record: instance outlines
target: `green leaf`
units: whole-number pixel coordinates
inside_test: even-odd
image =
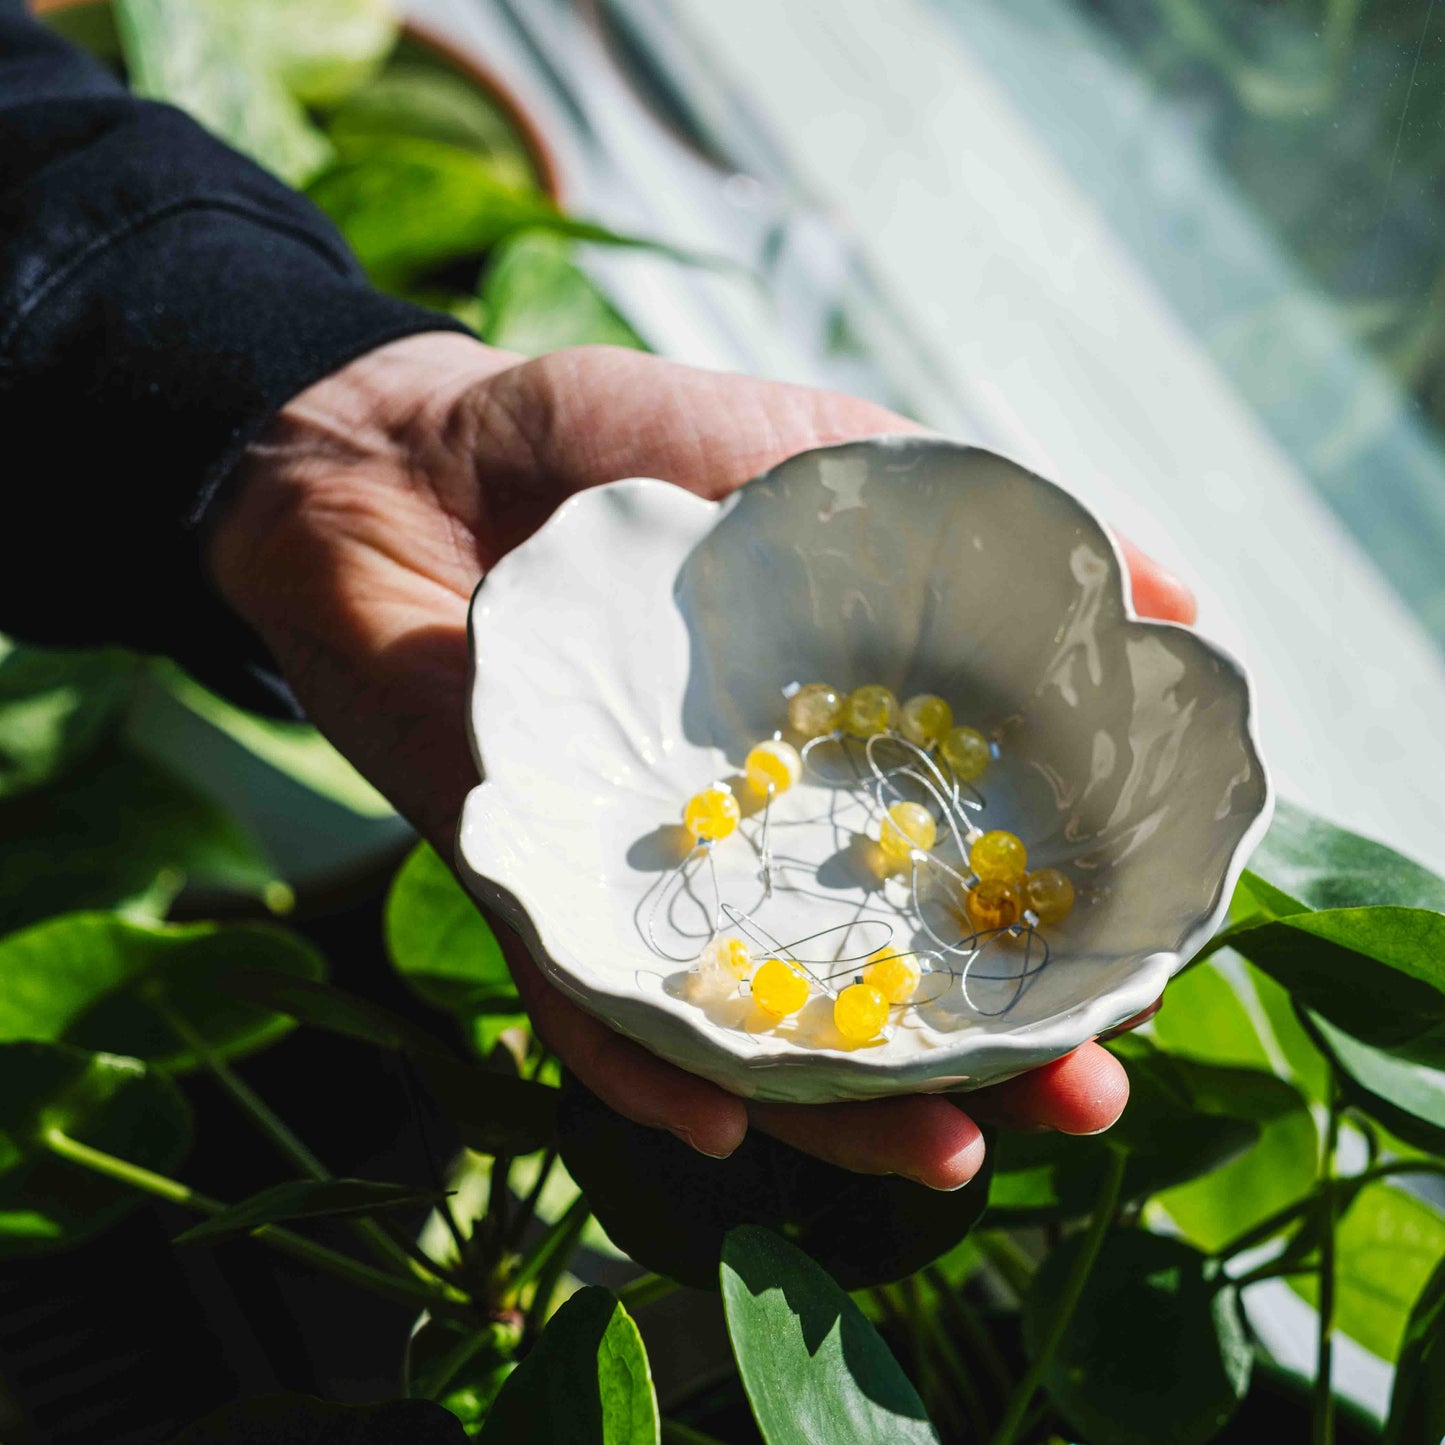
[[[503,1384],[478,1438],[485,1445],[512,1445],[524,1441],[545,1442],[549,1445],[658,1445],[660,1424],[647,1354],[635,1324],[613,1294],[595,1286],[577,1291],[552,1317],[531,1352]]]
[[[1318,1014],[1307,1014],[1307,1021],[1316,1039],[1340,1072],[1346,1100],[1381,1122],[1391,1131],[1420,1148],[1445,1155],[1445,1071],[1405,1060],[1363,1043],[1335,1027]]]
[[[298,1022],[326,1029],[379,1047],[417,1055],[436,1054],[450,1057],[449,1047],[402,1016],[326,982],[249,967],[237,967],[216,980],[217,989],[234,997],[289,1016]]]
[[[74,1139],[160,1173],[170,1170],[186,1152],[190,1137],[190,1112],[183,1096],[169,1080],[136,1061],[46,1043],[0,1043],[0,1259],[72,1245],[106,1229],[145,1199],[135,1191],[59,1160],[41,1145],[40,1136],[48,1129],[58,1129]]]
[[[408,1445],[466,1445],[467,1437],[459,1422],[442,1407],[426,1400],[400,1400],[368,1405],[343,1405],[293,1393],[240,1400],[224,1407],[187,1428],[170,1445],[311,1445],[374,1445],[404,1441]]]
[[[151,675],[157,685],[188,710],[279,771],[317,793],[365,818],[384,818],[394,813],[390,805],[315,728],[303,723],[265,718],[241,709],[217,696],[171,663],[154,660]]]
[[[262,924],[199,924],[176,926],[136,923],[104,912],[63,915],[0,939],[0,975],[6,982],[0,997],[0,1040],[30,1039],[129,1054],[170,1072],[191,1068],[199,1062],[168,1018],[174,1017],[220,1055],[231,1057],[260,1048],[289,1030],[291,1021],[272,1011],[239,1001],[216,986],[221,978],[241,964],[303,978],[318,978],[324,971],[324,961],[304,939]]]
[[[599,225],[563,215],[547,196],[532,188],[518,187],[486,157],[459,146],[417,138],[356,135],[338,144],[338,161],[313,182],[308,193],[334,220],[375,282],[389,289],[403,289],[422,273],[454,261],[477,257],[506,236],[522,230],[541,229],[583,240],[676,253],[657,243],[624,236]]]
[[[495,179],[519,189],[535,189],[538,180],[530,157],[507,116],[469,80],[423,57],[395,60],[386,71],[350,96],[331,116],[327,128],[332,140],[342,145],[360,138],[407,137],[444,143],[486,156]]]
[[[256,42],[267,68],[298,101],[307,106],[324,107],[336,105],[374,76],[394,47],[399,23],[393,0],[304,0],[219,0],[236,12],[237,21]]]
[[[1395,850],[1334,825],[1280,799],[1269,831],[1251,859],[1251,871],[1310,908],[1331,910],[1384,905],[1445,911],[1445,880]]]
[[[1222,1428],[1248,1390],[1253,1360],[1236,1293],[1207,1257],[1180,1241],[1135,1230],[1113,1230],[1107,1237],[1043,1382],[1060,1410],[1092,1445],[1202,1445]],[[1080,1243],[1077,1235],[1065,1239],[1041,1265],[1025,1304],[1023,1323],[1026,1345],[1035,1354],[1053,1322]]]
[[[130,86],[138,95],[178,105],[209,130],[292,185],[302,185],[326,163],[331,148],[280,79],[264,31],[246,23],[244,9],[233,0],[113,0]]]
[[[1411,1309],[1399,1355],[1382,1445],[1414,1445],[1418,1442],[1436,1442],[1445,1436],[1445,1261],[1441,1262],[1424,1286]]]
[[[453,1014],[467,1027],[478,1014],[517,1014],[521,1004],[498,940],[472,900],[437,853],[424,842],[414,849],[397,873],[386,902],[384,928],[388,952],[398,973],[419,997]]]
[[[849,1289],[901,1278],[946,1252],[969,1232],[987,1204],[992,1145],[981,1173],[963,1189],[952,1193],[936,1191],[898,1177],[863,1176],[829,1165],[752,1129],[729,1159],[708,1159],[666,1131],[638,1125],[611,1110],[570,1076],[564,1076],[559,1127],[560,1156],[613,1243],[647,1269],[699,1288],[715,1288],[724,1238],[735,1225],[757,1224],[781,1231]]]
[[[874,1328],[829,1274],[799,1249],[767,1229],[744,1225],[729,1232],[721,1254],[721,1286],[729,1334],[741,1377],[766,1445],[880,1445],[938,1445],[920,1397]]]
[[[491,345],[531,356],[571,346],[590,344],[608,344],[647,350],[644,342],[591,280],[571,259],[572,244],[557,235],[525,232],[499,245],[484,277],[481,292],[485,319],[480,336]]]
[[[1231,901],[1230,914],[1235,922],[1285,917],[1310,910],[1308,905],[1286,893],[1250,870],[1244,870]]]
[[[424,1317],[407,1341],[403,1362],[403,1384],[408,1397],[435,1399],[459,1419],[471,1436],[476,1434],[504,1381],[515,1367],[515,1355],[520,1336],[520,1326],[506,1321],[494,1321],[482,1327],[465,1327],[448,1320]]]
[[[1245,1088],[1234,1090],[1239,1081],[1233,1074],[1214,1075],[1215,1084],[1224,1086],[1224,1100],[1205,1086],[1205,1077],[1197,1074],[1185,1087],[1205,1107],[1210,1096],[1225,1105],[1223,1111],[1254,1119],[1262,1125],[1258,1142],[1237,1159],[1197,1179],[1158,1194],[1156,1201],[1187,1240],[1206,1251],[1216,1250],[1305,1193],[1313,1185],[1318,1161],[1318,1129],[1304,1098],[1286,1085],[1284,1094],[1270,1084],[1256,1091],[1257,1076],[1270,1077],[1271,1056],[1234,981],[1214,959],[1190,968],[1171,982],[1165,1006],[1152,1022],[1150,1038],[1171,1058],[1208,1066],[1238,1066],[1246,1072]]]
[[[175,1244],[215,1244],[266,1225],[294,1219],[342,1216],[369,1216],[393,1208],[436,1203],[441,1196],[433,1192],[419,1192],[409,1186],[346,1178],[323,1180],[312,1179],[288,1181],[256,1193],[177,1235]]]
[[[1231,937],[1231,946],[1289,991],[1297,1004],[1312,1009],[1369,1044],[1406,1050],[1426,1063],[1445,1052],[1445,916],[1425,909],[1383,906],[1317,911],[1263,924]]]
[[[1130,1100],[1123,1116],[1105,1139],[1049,1133],[1001,1135],[996,1148],[997,1162],[989,1204],[989,1222],[1022,1224],[1077,1217],[1089,1212],[1104,1182],[1110,1147],[1123,1147],[1128,1153],[1122,1197],[1135,1202],[1220,1168],[1252,1148],[1261,1139],[1262,1121],[1282,1117],[1298,1105],[1298,1095],[1283,1080],[1256,1070],[1223,1068],[1169,1057],[1140,1039],[1124,1038],[1111,1045],[1130,1076]]]
[[[1317,1168],[1319,1143],[1318,1128],[1303,1100],[1298,1110],[1262,1126],[1259,1142],[1239,1158],[1194,1181],[1160,1193],[1155,1200],[1189,1242],[1206,1251],[1215,1251],[1309,1191]]]
[[[517,1203],[529,1197],[550,1157],[546,1180],[536,1201],[534,1218],[543,1226],[558,1223],[576,1203],[581,1192],[559,1159],[536,1152],[507,1160],[507,1189]],[[453,1195],[452,1208],[465,1235],[473,1232],[473,1223],[484,1215],[493,1185],[493,1158],[465,1149],[457,1157],[448,1175],[448,1185]],[[612,1243],[590,1212],[580,1234],[580,1247],[605,1259],[630,1263],[628,1257]],[[432,1257],[443,1261],[454,1257],[454,1241],[441,1220],[434,1214],[422,1231],[421,1245]]]
[[[1251,964],[1241,959],[1240,964],[1261,1008],[1288,1075],[1308,1098],[1327,1105],[1333,1088],[1329,1063],[1305,1029],[1287,990]]]
[[[415,1063],[433,1097],[457,1127],[461,1140],[470,1149],[489,1154],[523,1155],[555,1143],[558,1131],[559,1091],[548,1086],[434,1055],[415,1056]]]
[[[82,652],[21,647],[0,635],[0,800],[16,797],[55,781],[91,752],[113,729],[132,695],[140,665],[135,655],[119,650]]]
[[[458,1060],[444,1044],[397,1014],[328,984],[246,968],[233,968],[215,981],[217,991],[273,1009],[291,1018],[408,1055],[426,1086],[457,1127],[463,1144],[482,1153],[527,1154],[554,1142],[557,1132],[558,1091],[548,1086]]]
[[[222,809],[160,767],[109,743],[72,771],[57,786],[0,804],[0,934],[57,913],[88,908],[112,908],[142,914],[169,900],[185,881],[261,896],[281,883],[255,839]]]
[[[1360,1189],[1337,1228],[1335,1321],[1339,1329],[1386,1361],[1394,1361],[1400,1352],[1412,1306],[1445,1254],[1445,1217],[1418,1198],[1381,1180]],[[1318,1299],[1317,1281],[1311,1275],[1288,1281],[1293,1289],[1313,1305]]]
[[[1164,1051],[1173,1056],[1268,1071],[1273,1064],[1238,988],[1217,960],[1208,960],[1188,968],[1170,981],[1161,1010],[1147,1026],[1148,1036]]]

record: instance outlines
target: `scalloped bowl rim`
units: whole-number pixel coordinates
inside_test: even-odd
[[[517,933],[545,978],[585,1010],[674,1064],[746,1097],[817,1102],[915,1092],[967,1091],[1002,1081],[1059,1058],[1147,1009],[1223,923],[1238,879],[1273,819],[1276,792],[1260,745],[1254,688],[1248,668],[1228,648],[1184,624],[1139,615],[1134,607],[1126,558],[1114,534],[1076,494],[1005,452],[930,435],[886,434],[806,449],[772,466],[745,485],[764,480],[802,458],[871,444],[893,451],[937,449],[1000,459],[1056,495],[1103,541],[1113,564],[1109,585],[1117,594],[1124,624],[1187,636],[1235,675],[1244,701],[1243,735],[1261,782],[1262,804],[1230,852],[1210,906],[1176,949],[1144,955],[1129,979],[1047,1018],[988,1033],[971,1032],[917,1060],[879,1060],[824,1045],[799,1053],[748,1054],[719,1042],[688,1012],[664,1005],[660,996],[581,980],[557,961],[545,925],[547,909],[517,890],[475,870],[465,854],[464,839],[487,799],[486,767],[477,722],[487,684],[477,666],[478,612],[489,584],[533,543],[557,530],[574,511],[598,505],[600,496],[637,488],[662,490],[719,516],[733,495],[714,502],[658,478],[633,477],[591,487],[566,499],[529,538],[499,561],[478,583],[469,603],[467,736],[480,781],[469,791],[457,826],[456,864],[467,889],[495,912]],[[840,1081],[840,1087],[809,1087],[798,1075],[813,1073]],[[643,1014],[655,1015],[656,1032],[628,1025]]]

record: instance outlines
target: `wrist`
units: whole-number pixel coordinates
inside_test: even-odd
[[[379,519],[395,509],[398,499],[387,493],[414,486],[448,455],[468,445],[469,439],[458,434],[472,413],[456,403],[480,383],[515,363],[517,358],[455,332],[434,332],[411,335],[362,355],[299,393],[278,412],[260,438],[248,447],[207,530],[203,561],[226,602],[265,634],[288,609],[283,600],[306,569],[305,540],[333,510],[373,511]]]

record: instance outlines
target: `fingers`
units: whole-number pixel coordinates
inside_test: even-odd
[[[967,1094],[966,1101],[969,1112],[979,1119],[1005,1128],[1032,1130],[1047,1127],[1064,1133],[1085,1135],[1101,1132],[1117,1120],[1129,1098],[1128,1078],[1120,1062],[1096,1043],[1088,1043],[1066,1056],[1007,1081]]]
[[[1143,617],[1192,625],[1197,615],[1197,603],[1189,587],[1126,538],[1117,537],[1127,565],[1135,611]]]
[[[747,1110],[754,1125],[781,1141],[855,1173],[901,1175],[935,1190],[955,1190],[970,1181],[984,1163],[985,1145],[979,1128],[968,1116],[945,1097],[923,1095],[854,1103],[806,1106],[750,1103]]]
[[[866,400],[795,385],[685,366],[616,347],[583,347],[549,354],[497,374],[473,398],[474,448],[486,461],[492,543],[500,550],[515,544],[559,497],[539,497],[539,478],[563,494],[632,475],[664,478],[710,499],[721,498],[749,479],[805,449],[887,433],[918,432],[918,425]]]
[[[955,1101],[936,1095],[822,1106],[748,1105],[752,1123],[780,1140],[854,1172],[902,1175],[933,1189],[955,1189],[968,1182],[983,1164],[985,1145],[975,1119],[1021,1130],[1054,1129],[1067,1134],[1095,1134],[1114,1124],[1126,1105],[1129,1089],[1127,1075],[1117,1059],[1093,1042],[1055,1061],[1006,1082],[970,1093]]]
[[[748,1125],[744,1101],[708,1082],[668,1064],[573,1004],[543,978],[514,934],[498,928],[525,1007],[540,1037],[591,1092],[620,1114],[644,1126],[666,1129],[698,1151],[716,1158],[727,1157],[743,1141]]]

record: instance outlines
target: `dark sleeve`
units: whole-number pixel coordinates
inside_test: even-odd
[[[265,657],[257,641],[212,592],[199,566],[198,528],[242,451],[287,399],[352,359],[385,342],[419,331],[464,329],[450,319],[378,294],[367,282],[339,235],[315,207],[169,106],[133,99],[105,70],[26,16],[21,0],[0,0],[0,489],[0,630],[33,642],[123,645],[170,654],[238,700],[265,705]]]

